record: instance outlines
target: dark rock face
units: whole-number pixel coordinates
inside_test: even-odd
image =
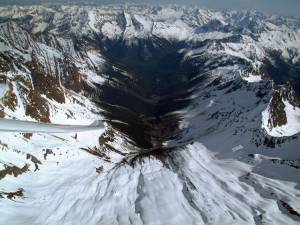
[[[299,78],[300,71],[300,67],[299,63],[296,64],[292,63],[292,59],[289,60],[283,59],[280,52],[276,51],[272,51],[268,53],[271,60],[266,60],[265,63],[264,68],[270,78],[274,81],[276,85],[286,85],[288,82],[289,84],[287,87],[290,91],[290,95],[296,95],[299,100],[300,96],[300,76]]]
[[[287,119],[286,115],[285,110],[284,111],[285,106],[279,93],[277,92],[275,92],[270,103],[270,113],[271,117],[269,121],[269,124],[273,127],[281,126],[286,124],[287,123]]]

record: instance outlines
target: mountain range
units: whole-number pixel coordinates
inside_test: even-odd
[[[300,18],[294,17],[272,16],[253,11],[218,11],[180,6],[106,5],[101,6],[57,5],[11,6],[0,7],[0,118],[58,124],[87,125],[98,120],[104,121],[105,127],[89,131],[57,134],[0,132],[0,224],[238,224],[300,224],[299,160],[300,106]]]

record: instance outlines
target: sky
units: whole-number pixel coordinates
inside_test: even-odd
[[[36,4],[41,3],[46,3],[63,2],[68,3],[73,2],[77,2],[81,1],[86,3],[90,1],[104,4],[132,3],[161,4],[176,4],[195,5],[213,9],[241,10],[242,9],[251,10],[253,9],[267,13],[286,15],[295,16],[300,16],[300,0],[84,0],[86,1],[80,0],[22,0],[0,0],[0,4],[17,4],[32,3]]]

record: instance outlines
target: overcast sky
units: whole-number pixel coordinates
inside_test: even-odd
[[[244,9],[254,9],[265,12],[286,15],[300,16],[300,0],[90,0],[94,2],[106,4],[113,3],[111,4],[124,3],[136,3],[159,4],[176,4],[197,5],[209,8],[218,9],[237,9],[235,10]],[[47,3],[60,2],[77,2],[75,1],[89,2],[89,0],[85,1],[81,0],[28,0],[0,0],[1,4],[10,3],[10,4],[17,3],[15,4],[28,2],[35,3],[42,3],[49,2]]]

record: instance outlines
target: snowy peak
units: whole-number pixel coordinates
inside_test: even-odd
[[[238,73],[246,82],[259,82],[272,79],[270,75],[270,69],[266,66],[274,61],[269,53],[275,51],[286,61],[296,66],[299,61],[300,43],[299,21],[291,18],[268,16],[254,12],[221,12],[194,8],[174,6],[156,7],[129,5],[131,6],[99,6],[95,7],[87,6],[40,6],[0,8],[0,50],[1,66],[7,70],[5,76],[8,80],[20,73],[24,74],[26,82],[31,83],[30,88],[38,94],[31,94],[31,99],[35,96],[42,94],[48,99],[61,103],[65,102],[65,89],[80,92],[86,92],[91,95],[87,87],[95,89],[98,84],[104,82],[105,75],[102,70],[106,62],[102,54],[110,46],[119,46],[120,42],[125,41],[120,45],[137,46],[142,42],[143,46],[138,53],[141,59],[150,60],[155,54],[149,52],[166,44],[182,46],[177,52],[184,52],[185,56],[182,62],[192,61],[198,65],[205,65],[203,73],[219,67],[233,66],[234,73]],[[44,84],[45,80],[53,87],[49,90]],[[47,101],[41,100],[35,102],[45,102],[41,104],[47,109]],[[148,45],[143,43],[148,41],[152,44]],[[277,126],[276,121],[272,126]]]

